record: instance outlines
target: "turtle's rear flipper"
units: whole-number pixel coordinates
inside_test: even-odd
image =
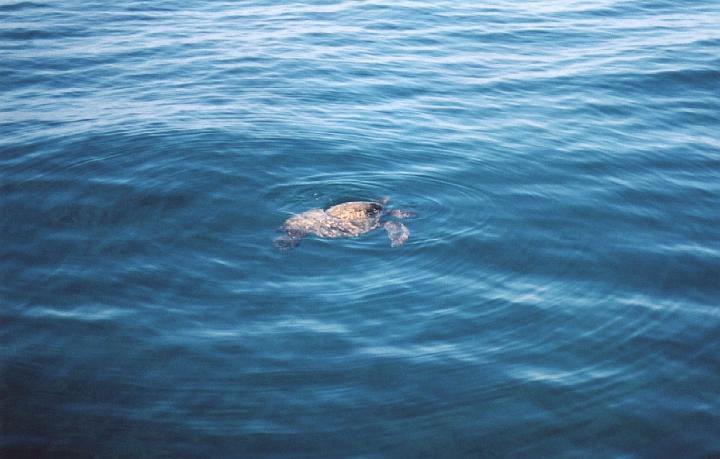
[[[402,245],[406,242],[408,238],[410,233],[407,227],[401,223],[393,221],[384,222],[383,226],[387,232],[389,238],[391,242],[391,247],[398,247]]]
[[[289,250],[294,248],[298,246],[300,242],[300,238],[295,238],[290,236],[286,234],[277,238],[273,242],[275,247],[280,250]]]

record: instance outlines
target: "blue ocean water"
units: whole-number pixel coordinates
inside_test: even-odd
[[[706,458],[720,456],[720,6],[715,0],[415,1],[340,0],[286,1],[9,1],[0,3],[0,457],[358,457]],[[345,201],[386,197],[394,208],[414,211],[407,244],[394,249],[381,229],[354,239],[305,238],[295,250],[279,251],[272,245],[284,220],[296,213]]]

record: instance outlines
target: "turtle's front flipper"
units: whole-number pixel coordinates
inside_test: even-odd
[[[383,224],[384,229],[387,231],[392,247],[398,247],[402,245],[406,242],[408,238],[410,233],[407,227],[401,223],[393,221],[388,221]]]
[[[389,215],[393,217],[398,218],[404,219],[405,218],[412,218],[418,216],[415,212],[399,210],[396,209],[389,212]]]
[[[282,250],[289,250],[294,248],[299,245],[299,239],[295,239],[285,235],[277,238],[273,241],[275,248]]]
[[[304,234],[297,232],[291,231],[277,238],[273,241],[274,245],[277,249],[284,250],[289,250],[294,248],[298,246],[303,235]]]

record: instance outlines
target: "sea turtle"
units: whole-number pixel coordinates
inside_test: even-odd
[[[400,219],[414,216],[414,213],[400,210],[386,210],[387,198],[380,201],[356,201],[346,202],[332,206],[326,209],[312,209],[293,216],[286,220],[281,229],[287,234],[275,239],[275,246],[281,249],[289,249],[298,245],[301,238],[308,233],[324,238],[349,238],[358,236],[381,227],[387,231],[392,247],[398,247],[405,243],[409,236],[409,229],[400,222],[381,219],[388,216]]]

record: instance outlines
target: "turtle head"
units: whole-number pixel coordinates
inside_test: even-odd
[[[383,213],[384,207],[385,206],[381,203],[377,202],[370,202],[366,210],[367,214],[372,217],[379,216]]]

